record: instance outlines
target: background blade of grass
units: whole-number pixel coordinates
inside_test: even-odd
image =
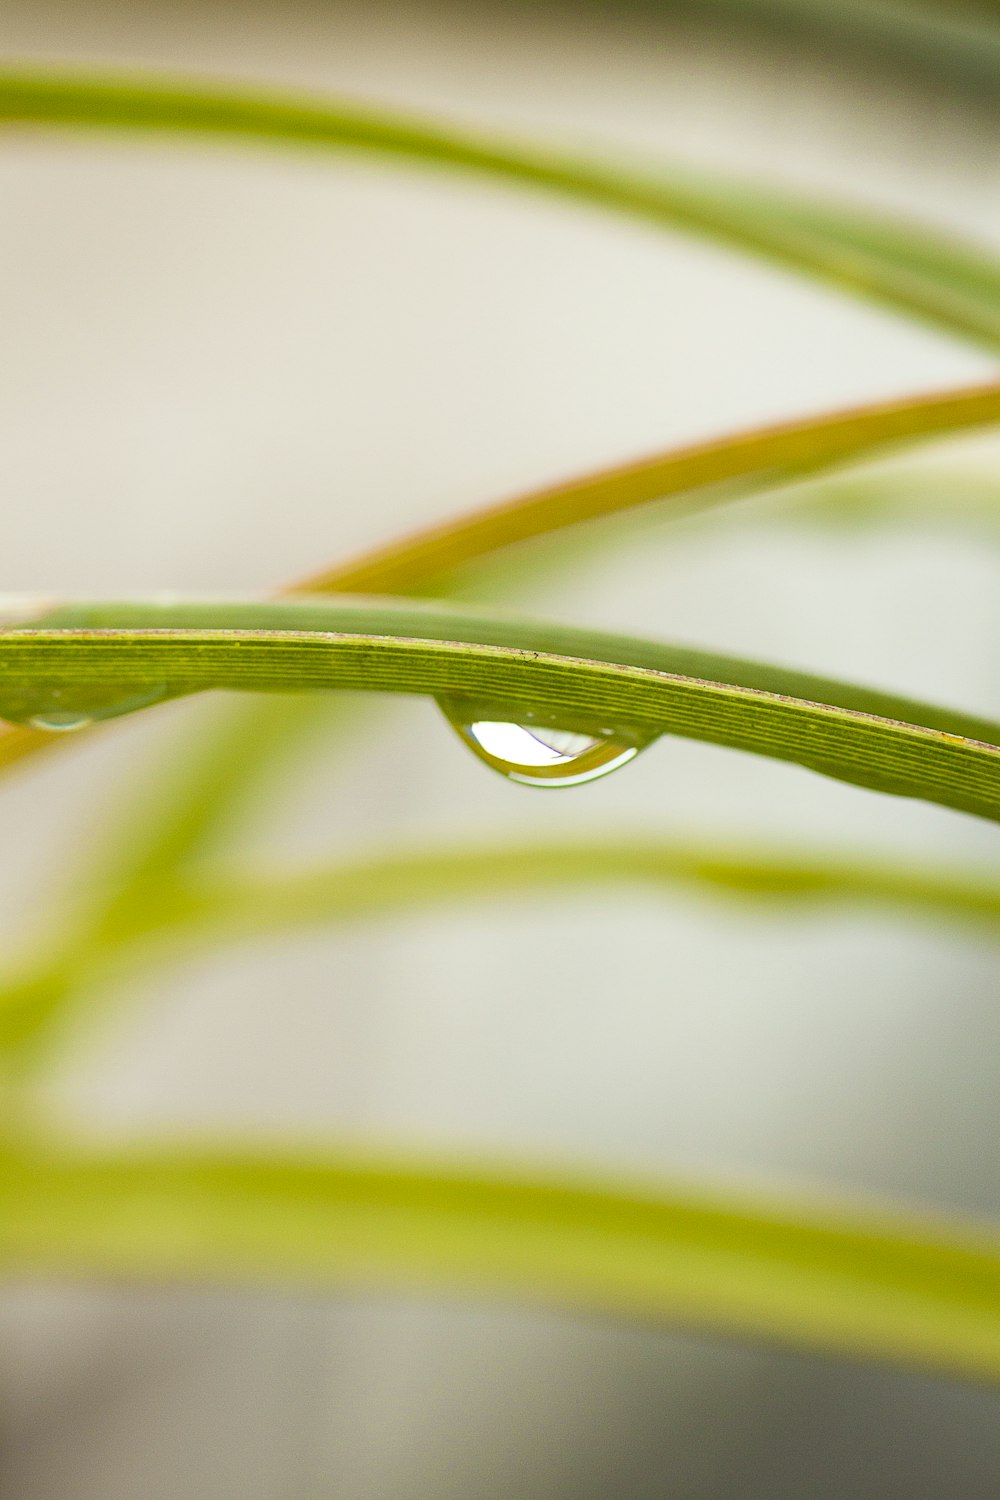
[[[108,901],[91,926],[60,947],[45,948],[33,965],[0,984],[0,1049],[23,1083],[36,1073],[71,1024],[107,1006],[107,990],[192,949],[257,939],[313,927],[406,913],[429,906],[511,898],[555,898],[583,887],[687,887],[744,903],[809,909],[857,905],[891,912],[903,919],[946,923],[1000,941],[1000,879],[988,873],[950,872],[753,845],[736,847],[686,840],[621,835],[518,844],[486,838],[466,848],[444,847],[364,857],[298,870],[228,871],[160,877],[154,893],[130,891],[127,902]]]
[[[365,556],[308,577],[294,586],[298,591],[405,592],[440,586],[455,570],[486,557],[491,561],[504,548],[672,496],[697,497],[700,504],[720,503],[879,453],[906,442],[993,425],[1000,420],[1000,384],[962,389],[811,417],[661,452],[639,460],[525,493],[493,507],[474,511],[373,550]]]
[[[946,82],[966,104],[1000,95],[1000,12],[994,0],[682,0],[681,13],[707,11],[711,17],[738,26],[736,37],[760,47],[769,32],[787,43],[788,33],[808,40],[828,55],[832,50],[879,76],[891,76],[893,72],[914,73],[933,83],[936,95]]]
[[[1000,726],[991,721],[865,688],[731,657],[583,630],[394,600],[234,604],[102,604],[59,607],[47,618],[49,627],[0,632],[1,709],[17,717],[56,705],[61,711],[132,699],[157,684],[167,696],[213,688],[269,692],[342,688],[465,698],[480,716],[517,718],[541,710],[568,726],[597,729],[605,725],[695,738],[793,762],[855,784],[920,798],[996,820],[1000,815]]]
[[[513,1178],[344,1157],[308,1160],[221,1154],[62,1155],[21,1145],[0,1154],[0,1267],[11,1273],[269,1282],[404,1287],[463,1294],[514,1296],[573,1308],[769,1338],[813,1349],[937,1369],[989,1382],[1000,1378],[1000,1240],[984,1228],[785,1204],[767,1209],[716,1194],[664,1190],[645,1194],[542,1178]]]
[[[801,853],[758,845],[741,847],[641,835],[513,844],[487,836],[464,848],[447,847],[386,854],[299,870],[218,874],[178,883],[150,917],[151,931],[165,928],[191,932],[196,942],[255,935],[408,910],[428,905],[551,893],[593,886],[690,886],[735,900],[804,906],[874,904],[908,917],[971,925],[977,932],[1000,940],[1000,877],[914,868],[888,862]]]
[[[995,545],[1000,538],[1000,471],[992,472],[983,461],[974,467],[906,462],[880,471],[845,472],[801,484],[771,501],[770,496],[754,510],[753,523],[804,526],[844,533],[897,528],[900,524],[950,535],[965,535],[973,541]]]
[[[301,694],[282,694],[225,706],[229,711],[170,751],[156,767],[151,782],[123,799],[118,818],[112,817],[96,856],[92,853],[88,867],[105,900],[113,894],[117,906],[142,904],[164,879],[196,857],[210,833],[220,838],[265,799],[292,755],[302,753],[311,741],[344,716],[338,713],[340,698]]]
[[[691,172],[641,170],[498,139],[341,101],[319,102],[139,76],[126,77],[9,66],[0,71],[0,118],[21,123],[204,135],[319,148],[350,149],[482,174],[706,237],[817,277],[832,285],[925,320],[995,351],[1000,350],[1000,306],[993,290],[967,271],[987,256],[959,250],[950,258],[950,240],[943,236],[933,253],[908,257],[895,253],[908,234],[905,223],[885,234],[884,220],[847,209],[832,209],[783,196],[771,207],[750,197],[745,184],[734,185]],[[926,251],[933,237],[921,228],[914,234]],[[790,205],[787,212],[775,211],[780,200]]]

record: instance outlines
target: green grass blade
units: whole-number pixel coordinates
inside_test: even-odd
[[[745,184],[731,184],[691,172],[645,171],[505,141],[343,101],[319,102],[146,77],[107,76],[9,66],[0,71],[0,120],[27,124],[189,134],[256,141],[265,144],[361,151],[489,176],[519,186],[543,190],[660,225],[704,236],[819,278],[836,287],[918,317],[995,351],[1000,349],[1000,303],[968,268],[987,257],[955,247],[943,236],[931,255],[906,256],[896,252],[909,233],[904,223],[883,234],[883,220],[846,209],[832,209],[784,197],[753,199]],[[917,229],[913,235],[925,249],[934,240],[927,230]],[[782,201],[790,205],[787,212],[776,211]]]
[[[717,504],[854,461],[871,458],[902,444],[1000,423],[1000,385],[987,385],[898,401],[892,401],[761,428],[658,453],[639,460],[524,493],[508,501],[439,524],[301,581],[296,587],[305,592],[342,591],[401,593],[438,585],[461,568],[485,558],[491,561],[505,548],[549,535],[566,527],[626,512],[642,505],[675,496],[704,505]]]
[[[809,910],[856,906],[889,912],[904,920],[944,923],[1000,941],[1000,879],[990,874],[925,870],[881,861],[802,853],[759,845],[725,846],[658,837],[620,835],[517,844],[486,837],[475,845],[381,854],[301,870],[191,874],[162,872],[154,891],[132,889],[125,903],[109,898],[91,928],[67,943],[64,950],[47,949],[36,965],[0,985],[0,1049],[23,1081],[36,1073],[64,1032],[67,1023],[106,1006],[106,991],[180,953],[228,942],[242,942],[320,926],[398,915],[435,906],[507,898],[555,899],[581,889],[685,887],[743,903]]]
[[[550,535],[562,528],[628,511],[643,504],[671,496],[695,497],[700,504],[716,503],[874,455],[908,442],[1000,423],[1000,385],[989,385],[829,414],[668,451],[637,462],[529,492],[497,506],[473,512],[297,582],[288,592],[359,591],[408,592],[436,584],[472,562],[493,557],[506,547]],[[0,770],[53,746],[53,738],[22,724],[0,731]]]
[[[465,848],[450,847],[380,855],[301,870],[210,876],[178,883],[149,915],[150,929],[193,933],[196,942],[249,937],[445,904],[564,893],[582,888],[686,886],[740,901],[809,908],[858,904],[879,907],[924,923],[928,918],[964,926],[1000,940],[1000,878],[926,870],[880,861],[805,854],[757,845],[738,847],[639,835],[634,837],[578,837],[562,842],[501,843],[486,837]]]
[[[741,200],[746,213],[757,212],[761,217],[796,225],[804,232],[815,233],[860,254],[873,256],[916,278],[924,278],[943,289],[950,288],[957,299],[971,299],[985,307],[1000,307],[1000,256],[941,232],[931,231],[919,224],[901,224],[889,215],[869,210],[863,215],[848,217],[818,201],[797,199],[770,189],[758,188]]]
[[[290,1160],[285,1156],[135,1154],[122,1156],[59,1155],[20,1146],[0,1157],[0,1268],[18,1274],[265,1283],[405,1288],[437,1293],[514,1297],[536,1303],[774,1340],[814,1350],[927,1368],[991,1382],[1000,1378],[1000,1238],[986,1228],[788,1203],[764,1208],[733,1197],[687,1189],[635,1193],[541,1177],[513,1177],[343,1157]]]
[[[793,762],[858,785],[919,798],[996,820],[1000,817],[1000,726],[992,721],[847,683],[712,653],[560,626],[387,599],[239,604],[102,604],[61,606],[30,627],[0,632],[0,711],[15,718],[52,711],[111,712],[156,690],[167,696],[212,689],[265,692],[343,689],[466,698],[480,717],[515,719],[541,710],[565,725],[593,729],[608,725],[650,734],[671,733]]]

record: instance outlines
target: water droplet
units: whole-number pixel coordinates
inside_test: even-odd
[[[542,716],[520,712],[517,721],[501,718],[495,709],[484,710],[478,705],[457,699],[441,699],[438,704],[462,740],[481,760],[512,781],[532,786],[557,787],[581,785],[607,774],[634,759],[650,738],[637,732],[603,728],[592,730],[570,729],[546,722]]]
[[[72,689],[52,688],[25,696],[18,701],[4,703],[0,698],[0,716],[9,721],[52,733],[66,733],[81,729],[94,722],[120,716],[154,704],[168,696],[167,684],[158,684],[124,696],[118,695],[105,684],[90,690],[84,685],[74,684]]]
[[[74,712],[62,712],[52,711],[47,713],[30,716],[27,721],[30,726],[36,729],[57,733],[66,733],[82,728],[93,722],[92,716]]]

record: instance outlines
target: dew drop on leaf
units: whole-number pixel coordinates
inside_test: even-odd
[[[575,730],[534,721],[532,716],[519,715],[518,721],[500,718],[494,710],[480,712],[475,704],[456,699],[441,699],[438,704],[464,743],[485,763],[512,781],[532,786],[561,787],[580,785],[603,776],[634,759],[647,742],[647,737],[610,728]]]
[[[29,726],[36,729],[57,733],[66,733],[85,727],[94,721],[91,716],[76,712],[62,712],[52,711],[47,713],[30,716],[27,721]]]
[[[0,717],[14,723],[25,724],[33,728],[52,733],[66,733],[81,729],[95,722],[124,715],[161,701],[168,696],[167,684],[151,685],[139,691],[132,691],[125,695],[117,694],[104,683],[99,689],[87,690],[86,686],[74,684],[72,691],[57,687],[30,694],[22,692],[16,701],[5,703],[0,696]]]

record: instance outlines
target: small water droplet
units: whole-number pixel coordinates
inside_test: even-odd
[[[71,732],[85,727],[94,721],[91,716],[75,712],[51,712],[30,716],[27,721],[30,726],[36,729],[57,733]]]
[[[594,730],[571,729],[545,722],[541,716],[519,713],[517,720],[501,718],[495,709],[481,710],[479,706],[457,699],[440,699],[439,706],[464,743],[485,763],[512,781],[532,786],[559,787],[581,785],[607,774],[634,759],[650,737],[605,727]]]
[[[154,704],[168,696],[167,684],[158,684],[124,696],[115,696],[106,684],[89,691],[85,685],[74,684],[72,690],[56,687],[21,696],[18,700],[5,703],[0,695],[0,716],[10,722],[23,724],[51,733],[66,733],[81,729],[95,722],[120,716]]]

